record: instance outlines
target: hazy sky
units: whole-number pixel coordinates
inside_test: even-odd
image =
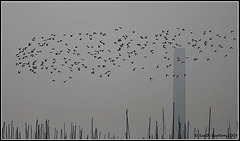
[[[226,129],[230,120],[232,127],[232,132],[236,132],[237,110],[237,56],[238,50],[237,41],[232,40],[237,34],[237,20],[238,6],[236,2],[164,2],[71,2],[67,3],[45,2],[3,2],[2,7],[2,45],[1,50],[2,54],[2,121],[10,122],[12,119],[23,131],[24,123],[34,124],[37,117],[42,123],[47,117],[50,121],[50,125],[59,129],[63,127],[64,121],[68,126],[72,122],[82,126],[84,137],[90,133],[91,116],[94,118],[95,127],[104,134],[110,132],[119,137],[124,137],[125,125],[125,108],[129,109],[129,125],[132,138],[147,136],[148,126],[148,118],[152,117],[152,135],[155,131],[155,120],[162,126],[162,108],[165,107],[166,126],[167,134],[171,132],[172,118],[173,79],[164,77],[166,73],[173,74],[173,68],[166,69],[166,65],[173,63],[164,60],[165,51],[159,43],[160,49],[156,49],[154,58],[148,50],[139,52],[135,60],[136,71],[131,71],[134,67],[129,63],[122,63],[120,68],[108,64],[108,68],[112,71],[110,77],[101,78],[91,75],[90,70],[72,74],[73,79],[66,84],[61,82],[51,83],[52,75],[43,71],[34,75],[24,68],[19,76],[16,70],[20,67],[16,67],[18,48],[26,46],[34,36],[38,41],[42,36],[48,38],[53,32],[60,39],[64,33],[76,35],[80,32],[84,33],[83,44],[78,46],[84,46],[90,42],[85,35],[88,32],[104,32],[108,35],[104,39],[107,49],[112,49],[114,46],[113,42],[126,33],[133,41],[133,47],[137,44],[141,35],[148,36],[151,44],[155,40],[154,34],[160,33],[169,29],[171,36],[178,33],[177,26],[186,30],[177,41],[184,48],[189,59],[186,59],[186,121],[190,121],[191,134],[194,127],[202,132],[208,124],[208,109],[212,106],[212,125],[215,129],[215,133],[226,133]],[[199,45],[204,52],[200,54],[198,49],[188,46],[187,42],[193,39],[204,39],[213,36],[214,48],[204,48],[203,44]],[[85,58],[88,65],[93,66],[97,64],[94,60]],[[70,45],[78,44],[78,39],[73,40],[65,39]],[[173,58],[173,48],[169,48],[167,56]],[[43,54],[39,58],[52,58],[50,54]],[[63,73],[62,79],[68,78],[69,73]],[[105,55],[104,57],[115,56],[117,52]],[[113,31],[121,25],[122,30],[118,32]],[[160,71],[155,68],[156,64],[160,64]],[[203,31],[207,31],[207,35],[203,36]],[[152,44],[148,45],[150,49],[154,48]],[[217,45],[224,45],[223,50]],[[199,61],[192,61],[196,56]],[[227,34],[227,40],[222,38]],[[147,53],[147,59],[142,58]],[[151,82],[148,77],[154,78]],[[216,34],[222,35],[220,39]],[[144,66],[144,72],[140,69]],[[39,46],[35,45],[37,51]],[[211,61],[205,59],[210,57]],[[208,30],[212,30],[211,35]],[[230,45],[234,49],[229,49]],[[217,54],[213,51],[217,49]],[[132,34],[133,29],[136,33]]]

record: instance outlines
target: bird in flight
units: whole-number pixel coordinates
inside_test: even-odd
[[[193,61],[197,61],[198,59],[199,58],[194,58]]]

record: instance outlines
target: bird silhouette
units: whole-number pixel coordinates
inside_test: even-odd
[[[176,75],[176,78],[180,77],[178,76],[180,75]]]
[[[194,58],[193,61],[197,61],[198,59],[199,58]]]

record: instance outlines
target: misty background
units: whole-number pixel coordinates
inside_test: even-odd
[[[116,38],[114,29],[122,25],[124,33],[130,33],[133,29],[139,35],[153,35],[164,30],[174,30],[178,27],[182,27],[189,31],[193,31],[197,36],[201,36],[203,30],[208,30],[212,29],[214,33],[225,34],[230,34],[230,30],[234,30],[234,36],[237,37],[237,3],[231,2],[156,2],[36,2],[3,2],[2,7],[2,44],[1,48],[2,52],[2,92],[1,96],[2,104],[2,121],[9,123],[12,119],[14,122],[14,126],[19,126],[21,131],[24,132],[24,123],[35,125],[36,118],[42,123],[46,118],[50,120],[50,127],[63,128],[63,123],[66,123],[68,132],[71,123],[75,123],[83,128],[83,138],[91,134],[91,117],[94,117],[94,126],[102,132],[102,135],[110,132],[116,136],[124,138],[125,126],[125,111],[128,107],[129,115],[129,122],[131,138],[139,138],[147,135],[148,127],[148,118],[152,117],[152,124],[151,133],[154,134],[156,120],[161,128],[162,122],[162,108],[165,108],[165,117],[167,135],[171,133],[172,121],[172,117],[173,83],[172,79],[164,79],[165,70],[158,72],[152,69],[148,69],[144,72],[140,71],[136,72],[132,72],[132,68],[126,66],[120,69],[112,68],[111,77],[104,79],[100,79],[85,72],[75,76],[68,84],[58,83],[53,83],[49,80],[50,75],[46,73],[40,73],[35,75],[26,71],[19,75],[17,73],[17,68],[15,65],[17,60],[16,55],[18,51],[18,47],[23,47],[34,37],[48,36],[52,33],[58,35],[84,32],[102,31],[107,33],[107,39],[110,43]],[[208,124],[208,113],[209,107],[212,107],[212,125],[215,129],[215,134],[226,133],[228,122],[230,121],[233,133],[237,133],[237,56],[238,50],[237,41],[233,42],[224,42],[233,46],[234,50],[230,52],[221,52],[217,55],[209,53],[207,54],[213,58],[210,62],[205,61],[206,56],[200,56],[196,51],[186,48],[184,53],[191,58],[199,57],[198,61],[186,61],[186,121],[190,121],[190,135],[193,135],[193,128],[198,128],[203,134],[205,128]],[[146,62],[141,62],[136,66],[141,68],[142,64],[147,68],[155,63],[161,62],[162,57],[156,57]],[[149,81],[149,75],[154,78],[152,82]],[[224,58],[224,53],[228,53],[228,57]],[[173,50],[169,52],[173,55]],[[163,130],[160,128],[160,134]]]

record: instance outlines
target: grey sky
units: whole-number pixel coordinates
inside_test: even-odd
[[[25,121],[33,125],[37,117],[42,123],[47,117],[50,121],[50,125],[62,128],[64,122],[69,125],[73,121],[82,126],[84,135],[90,134],[91,117],[94,117],[95,125],[103,134],[110,132],[120,137],[124,137],[125,125],[125,109],[129,108],[129,119],[131,138],[147,136],[148,124],[148,118],[152,117],[152,134],[155,128],[154,121],[158,121],[161,128],[162,120],[161,107],[165,107],[167,134],[170,133],[172,122],[172,108],[173,80],[164,78],[166,73],[172,73],[174,70],[164,68],[168,63],[162,59],[166,51],[161,50],[153,57],[144,60],[140,57],[136,57],[136,72],[132,71],[133,67],[128,64],[121,68],[110,66],[112,72],[110,77],[101,79],[92,75],[87,71],[77,74],[73,74],[73,79],[66,84],[51,82],[52,76],[48,73],[41,73],[34,75],[28,71],[24,71],[18,76],[16,67],[18,47],[26,46],[33,38],[47,37],[52,33],[60,36],[65,33],[70,34],[85,33],[94,31],[108,33],[105,39],[107,43],[106,48],[112,49],[113,41],[123,34],[131,34],[133,30],[139,35],[147,35],[154,39],[154,34],[169,29],[172,34],[177,31],[176,27],[185,28],[188,34],[183,34],[178,42],[185,48],[186,54],[190,59],[186,61],[186,121],[190,121],[191,132],[195,126],[203,132],[208,120],[208,108],[212,106],[212,125],[217,133],[225,133],[229,120],[232,125],[232,131],[236,132],[237,110],[237,41],[233,42],[232,38],[237,36],[237,3],[231,2],[196,2],[115,2],[78,2],[62,3],[50,2],[46,3],[34,2],[3,2],[2,7],[2,92],[2,121],[9,122],[14,119],[15,125],[22,126],[22,132]],[[225,48],[215,53],[210,49],[206,49],[204,53],[200,55],[196,49],[183,46],[192,38],[189,33],[191,31],[195,32],[193,38],[202,39],[204,30],[208,31],[212,29],[213,34],[228,35],[227,41],[219,39],[213,41],[215,45],[222,44]],[[124,29],[119,34],[113,30],[121,25]],[[160,72],[152,68],[158,63],[162,68]],[[139,40],[138,36],[132,36],[135,44]],[[95,65],[95,62],[89,59],[86,64]],[[173,49],[169,49],[169,57],[173,56]],[[143,72],[139,70],[142,66],[146,68]],[[211,61],[206,61],[207,57],[211,57]],[[149,77],[153,77],[153,81],[149,82]],[[49,54],[41,57],[50,58]],[[198,61],[191,60],[198,56]],[[229,46],[233,46],[233,50],[229,50]],[[77,42],[68,40],[71,44]],[[234,34],[229,32],[234,29]],[[225,59],[224,54],[229,54]]]

